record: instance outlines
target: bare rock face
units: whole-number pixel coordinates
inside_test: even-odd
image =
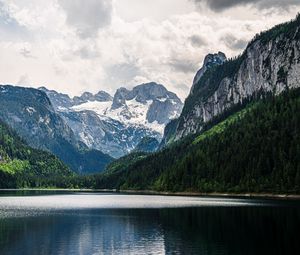
[[[194,87],[199,81],[202,77],[206,71],[213,67],[218,65],[222,65],[227,59],[225,54],[223,52],[219,52],[215,54],[209,54],[205,57],[204,62],[202,68],[199,69],[195,76],[193,81],[193,85],[191,90],[191,94],[193,93]]]
[[[191,93],[187,99],[181,115],[178,120],[176,130],[174,135],[176,140],[193,133],[201,131],[203,124],[237,104],[242,102],[247,99],[257,96],[263,93],[269,93],[278,94],[285,90],[300,87],[300,17],[298,16],[296,20],[278,26],[255,37],[250,43],[242,55],[235,59],[226,61],[224,56],[219,54],[215,55],[208,55],[214,62],[220,60],[220,62],[225,61],[223,64],[217,65],[209,69],[205,65],[196,75]],[[206,60],[207,64],[211,60]]]
[[[101,91],[94,95],[91,93],[85,92],[79,97],[70,98],[69,96],[43,88],[39,88],[46,92],[54,106],[56,111],[74,132],[77,140],[83,142],[89,149],[97,149],[114,157],[121,157],[135,149],[144,137],[151,137],[161,141],[164,128],[171,119],[179,117],[183,104],[176,94],[169,91],[163,86],[154,82],[152,82],[136,86],[130,90],[125,88],[119,88],[116,92],[113,98],[105,92]]]

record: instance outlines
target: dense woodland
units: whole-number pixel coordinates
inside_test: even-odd
[[[288,91],[277,97],[265,95],[260,101],[250,104],[243,110],[237,112],[199,135],[189,137],[168,147],[160,152],[155,153],[141,159],[117,172],[96,177],[95,188],[144,189],[152,189],[160,191],[173,191],[222,192],[226,191],[237,192],[283,192],[300,193],[300,89]]]
[[[45,182],[50,179],[57,179],[74,176],[74,173],[69,170],[60,160],[51,154],[40,150],[34,149],[26,145],[24,141],[21,140],[17,134],[13,131],[4,123],[0,120],[0,188],[10,188],[33,187],[38,187],[42,186],[46,187]]]
[[[48,153],[30,148],[11,130],[2,122],[0,126],[0,188],[45,187],[74,188],[92,188],[133,189],[140,190],[151,189],[159,191],[227,192],[257,192],[300,193],[300,89],[285,92],[277,97],[266,95],[258,101],[249,103],[245,106],[239,105],[208,123],[202,132],[179,141],[158,152],[150,154],[142,153],[132,153],[110,164],[105,172],[97,175],[83,176],[74,175],[60,160]]]

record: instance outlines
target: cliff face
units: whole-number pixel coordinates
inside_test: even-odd
[[[270,30],[262,33],[254,38],[250,43],[242,55],[235,59],[227,61],[204,72],[199,80],[194,85],[190,94],[185,103],[182,114],[179,118],[175,133],[175,141],[187,135],[201,131],[203,124],[209,121],[214,117],[222,113],[226,110],[248,98],[257,96],[261,93],[271,92],[277,94],[288,88],[293,88],[300,87],[300,17],[298,16],[294,21],[277,26]]]
[[[221,52],[219,52],[215,54],[209,54],[205,57],[203,65],[201,69],[199,69],[195,76],[193,81],[193,85],[191,89],[191,94],[192,94],[196,85],[200,80],[206,71],[207,71],[213,67],[218,65],[222,65],[227,59],[225,54]]]

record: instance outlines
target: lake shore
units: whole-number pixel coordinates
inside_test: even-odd
[[[152,195],[175,196],[188,196],[207,197],[242,198],[258,198],[273,199],[294,200],[300,200],[300,195],[296,194],[284,194],[262,193],[222,193],[214,192],[210,193],[192,192],[164,192],[149,190],[127,190],[105,189],[71,189],[49,188],[42,188],[40,189],[32,188],[24,189],[0,189],[0,191],[46,191],[53,192],[57,191],[78,192],[103,192],[121,194],[129,194]]]

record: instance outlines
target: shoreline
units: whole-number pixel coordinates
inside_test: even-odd
[[[224,193],[213,192],[209,193],[193,192],[165,192],[149,190],[127,190],[105,189],[76,189],[44,188],[39,189],[35,188],[26,188],[24,189],[0,189],[0,193],[2,191],[46,191],[53,192],[57,191],[76,192],[98,192],[109,193],[139,195],[156,195],[169,196],[204,197],[209,197],[232,198],[254,198],[269,199],[292,200],[300,200],[300,194],[286,194],[264,193],[228,193],[224,192]]]

